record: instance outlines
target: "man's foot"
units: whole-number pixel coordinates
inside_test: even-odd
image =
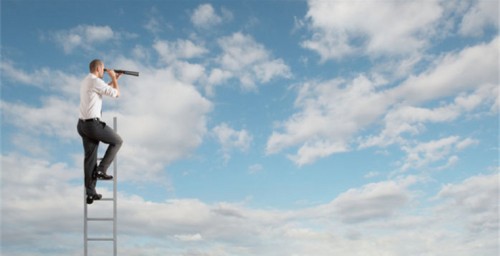
[[[93,195],[88,195],[86,199],[87,203],[88,204],[92,204],[94,200],[99,200],[103,197],[102,196],[101,194],[95,194]]]
[[[106,174],[101,172],[97,172],[96,174],[96,178],[102,180],[109,180],[113,179],[113,176],[109,175]]]

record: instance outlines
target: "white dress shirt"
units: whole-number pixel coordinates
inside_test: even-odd
[[[82,82],[80,90],[80,111],[79,118],[84,120],[94,118],[101,118],[102,104],[102,96],[105,95],[116,98],[119,92],[114,88],[105,83],[104,81],[93,74],[88,74]]]

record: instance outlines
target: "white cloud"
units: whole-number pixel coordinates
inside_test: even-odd
[[[13,146],[20,152],[26,152],[32,156],[37,156],[49,158],[51,153],[48,149],[46,145],[36,138],[36,135],[27,132],[19,131],[15,134],[8,137]]]
[[[249,173],[251,174],[255,174],[260,172],[263,171],[263,166],[260,164],[254,164],[248,167],[248,169]]]
[[[498,111],[495,107],[498,103],[498,84],[497,71],[498,65],[494,59],[498,57],[498,51],[493,48],[498,42],[498,38],[487,44],[482,44],[465,49],[461,52],[448,54],[437,62],[435,66],[417,76],[410,77],[399,86],[386,93],[400,99],[401,103],[392,108],[384,117],[384,128],[379,135],[360,138],[360,147],[379,146],[385,146],[397,143],[404,144],[405,140],[402,134],[420,134],[425,127],[425,123],[440,123],[453,121],[465,114],[475,111],[482,106],[491,105],[490,111],[494,113]],[[408,104],[416,105],[441,98],[455,96],[452,102],[433,108],[416,107]],[[484,55],[491,57],[480,58]]]
[[[215,86],[218,84],[222,84],[233,76],[231,72],[217,68],[213,68],[215,69],[212,69],[207,79],[207,85],[205,86],[205,90],[206,94],[210,96],[214,96],[215,92]]]
[[[425,127],[425,123],[432,122],[447,122],[455,120],[461,113],[461,109],[452,103],[451,105],[430,109],[418,107],[406,106],[397,107],[388,112],[384,118],[385,126],[379,135],[359,139],[360,143],[358,147],[363,148],[373,146],[386,146],[397,143],[400,144],[405,144],[404,134],[415,135],[420,134]]]
[[[273,59],[271,54],[263,45],[258,43],[250,36],[238,32],[230,36],[224,37],[218,40],[218,44],[222,49],[223,53],[216,59],[220,65],[220,69],[226,72],[217,76],[211,81],[218,82],[224,81],[229,78],[229,74],[239,79],[243,89],[248,90],[257,90],[256,83],[268,83],[271,79],[279,77],[290,78],[291,74],[290,68],[286,65],[282,59]],[[220,77],[219,80],[215,78]]]
[[[57,138],[64,139],[74,139],[78,138],[78,134],[76,132],[76,126],[78,118],[78,105],[73,101],[54,96],[42,100],[42,106],[36,107],[20,103],[0,102],[0,108],[4,117],[3,121],[13,125],[22,131],[26,131],[33,135],[46,135]]]
[[[195,27],[206,29],[216,26],[226,21],[231,20],[233,16],[231,12],[225,8],[221,8],[221,14],[217,14],[215,9],[213,8],[211,4],[201,4],[196,8],[191,16],[191,21]]]
[[[280,132],[274,131],[268,141],[266,150],[268,154],[277,153],[285,148],[297,145],[301,145],[296,155],[291,156],[292,161],[300,165],[310,163],[319,158],[340,152],[349,151],[351,137],[365,126],[370,124],[379,116],[383,114],[390,100],[377,91],[378,83],[364,76],[360,76],[351,81],[337,79],[320,83],[312,82],[306,83],[301,86],[295,104],[299,111],[286,121],[280,124],[284,131]]]
[[[498,29],[499,5],[499,1],[478,0],[472,1],[472,5],[466,13],[465,13],[461,22],[459,30],[460,34],[467,36],[479,36],[483,34],[486,28],[490,26]]]
[[[218,69],[220,68],[216,68],[212,70],[211,70],[210,74],[208,78],[208,82],[211,84],[218,84],[222,83],[228,79],[232,76],[231,72],[224,70]]]
[[[127,178],[138,180],[147,179],[157,179],[164,167],[174,161],[189,156],[202,142],[207,130],[206,125],[207,115],[212,111],[212,103],[201,95],[189,81],[195,80],[200,71],[198,65],[190,65],[186,63],[186,65],[174,65],[167,68],[151,68],[143,65],[141,69],[141,79],[127,79],[127,86],[122,86],[122,95],[117,102],[119,111],[108,115],[117,115],[119,119],[119,132],[124,140],[124,145],[119,155],[123,165],[122,170]],[[139,65],[131,62],[127,65]],[[126,63],[125,59],[120,61]]]
[[[171,66],[174,71],[177,78],[181,81],[188,84],[193,84],[201,79],[205,79],[205,68],[203,65],[197,64],[192,64],[188,62],[180,61],[174,62]]]
[[[51,96],[40,96],[39,101],[33,102],[10,102],[3,99],[0,103],[0,107],[3,117],[3,125],[12,125],[16,130],[16,134],[7,138],[17,150],[34,155],[41,155],[48,156],[53,152],[55,144],[66,143],[80,140],[76,130],[76,126],[78,118],[78,90],[74,90],[79,86],[82,77],[58,70],[50,69],[46,67],[41,67],[33,71],[27,71],[20,68],[14,63],[8,60],[2,60],[2,78],[13,81],[12,85],[9,84],[5,86],[15,86],[18,84],[24,84],[35,87],[43,92],[39,95],[49,94]]]
[[[460,151],[465,149],[466,148],[470,146],[479,144],[479,141],[474,139],[468,138],[467,138],[463,140],[458,142],[456,145],[456,149]]]
[[[482,86],[491,85],[498,86],[498,69],[499,65],[498,61],[499,57],[498,47],[500,40],[497,36],[492,41],[465,48],[461,51],[457,53],[449,53],[436,60],[436,64],[424,72],[416,76],[411,76],[393,91],[395,96],[412,103],[418,103],[458,94],[459,93],[477,89]]]
[[[392,255],[447,255],[452,252],[456,255],[494,255],[498,247],[498,174],[473,176],[461,182],[445,185],[434,198],[443,202],[434,207],[416,203],[418,191],[411,190],[412,185],[419,181],[412,177],[367,184],[348,190],[333,198],[332,202],[308,208],[289,210],[261,209],[237,203],[220,202],[206,203],[196,199],[171,199],[161,202],[152,202],[132,194],[126,194],[119,190],[119,248],[132,256],[147,255],[197,254],[210,255],[312,255],[324,256],[340,254],[351,255],[383,254]],[[41,255],[40,251],[48,251],[53,256],[71,255],[81,253],[83,198],[81,170],[62,163],[51,163],[45,160],[29,158],[14,154],[1,156],[2,170],[10,170],[2,175],[2,253],[8,255],[14,254]],[[98,202],[89,207],[93,213],[106,214],[105,209],[98,210]],[[66,242],[55,250],[52,242],[55,238]],[[107,228],[97,228],[98,232],[110,232]],[[97,188],[103,193],[111,193],[108,189]],[[8,175],[8,173],[21,173],[24,175]],[[18,248],[28,248],[21,253]],[[76,185],[73,180],[81,180]],[[465,228],[465,232],[456,232]]]
[[[189,40],[183,40],[179,39],[174,42],[165,41],[163,40],[159,40],[154,43],[153,47],[157,52],[162,60],[167,63],[170,63],[175,60],[188,59],[199,57],[208,52],[208,50],[202,46],[198,46]]]
[[[331,59],[339,59],[349,55],[367,54],[371,56],[411,54],[422,49],[428,45],[429,36],[432,35],[443,10],[438,1],[411,2],[405,1],[363,2],[308,0],[309,9],[306,17],[313,35],[311,39],[302,42],[303,47],[317,52],[323,61]]]
[[[180,235],[175,235],[174,237],[181,241],[191,242],[195,241],[199,241],[203,240],[202,236],[198,233],[194,234],[190,234]]]
[[[223,67],[234,70],[240,70],[253,64],[255,64],[261,61],[265,61],[269,58],[269,54],[265,47],[254,40],[251,36],[242,34],[238,32],[230,36],[219,39],[219,44],[223,51],[223,54],[220,58],[220,62]]]
[[[62,45],[65,53],[71,53],[74,49],[79,48],[88,49],[86,50],[92,49],[94,45],[101,44],[107,41],[114,40],[112,39],[117,38],[117,34],[108,26],[81,25],[68,30],[62,30],[54,32],[51,36],[54,41]]]
[[[489,231],[494,232],[498,231],[499,225],[499,217],[498,213],[499,207],[499,184],[500,178],[497,172],[496,174],[474,176],[469,178],[458,184],[447,184],[442,187],[436,198],[444,200],[444,203],[438,209],[443,215],[446,214],[452,220],[456,220],[460,222],[464,222],[469,231],[476,233],[484,233]]]
[[[31,76],[18,68],[14,67],[14,64],[10,61],[6,60],[2,60],[0,68],[3,76],[8,78],[14,81],[19,82],[25,84],[31,84],[36,83],[36,80]]]
[[[399,211],[400,211],[409,203],[413,196],[408,187],[416,182],[416,178],[409,177],[404,180],[396,181],[385,181],[377,183],[372,183],[365,185],[361,188],[351,189],[341,194],[327,206],[342,222],[353,223],[357,223],[377,219],[386,219],[391,217]]]
[[[305,19],[308,27],[313,33],[312,37],[302,43],[303,47],[316,51],[323,62],[332,59],[340,59],[352,55],[358,55],[400,57],[374,67],[377,72],[389,73],[399,79],[407,76],[417,64],[426,58],[421,52],[426,49],[432,38],[439,37],[436,31],[447,34],[453,28],[448,22],[465,12],[468,4],[458,3],[448,4],[436,1],[416,2],[386,2],[380,3],[337,1],[313,1],[309,2],[309,10]],[[466,113],[477,111],[478,107],[491,104],[491,112],[498,112],[498,82],[498,37],[490,42],[466,48],[459,52],[451,52],[436,59],[429,69],[418,75],[412,75],[392,90],[380,91],[380,97],[384,98],[383,107],[386,111],[383,122],[384,128],[379,135],[369,134],[358,138],[359,148],[371,146],[386,146],[396,143],[403,144],[407,142],[405,136],[413,136],[424,131],[428,122],[450,122]],[[302,145],[295,154],[288,157],[298,164],[309,163],[332,154],[349,150],[350,135],[354,135],[365,127],[378,125],[378,121],[365,125],[354,122],[359,129],[354,128],[343,140],[329,135],[289,133],[279,133],[275,131],[268,141],[268,153],[272,153],[274,148],[280,150],[279,143],[285,148],[295,145]],[[464,35],[464,31],[481,33],[488,26],[498,27],[498,4],[490,1],[473,1],[459,28]],[[451,96],[457,97],[453,103],[433,108],[426,108],[419,106],[433,100],[442,99]],[[310,120],[315,114],[301,111],[286,121],[286,130],[292,123]],[[401,13],[413,13],[405,16],[411,19],[400,20]],[[456,161],[457,157],[448,159],[450,164]],[[337,124],[331,128],[337,130]],[[326,120],[322,117],[315,120]],[[314,122],[313,126],[322,123]]]
[[[420,169],[434,163],[439,163],[441,160],[448,159],[446,166],[448,166],[458,161],[458,157],[452,154],[465,149],[467,147],[478,143],[478,141],[470,138],[467,138],[462,140],[457,136],[453,136],[444,138],[427,142],[418,143],[417,145],[413,145],[403,146],[403,150],[407,153],[407,157],[401,169],[405,171],[411,168]]]
[[[71,233],[80,231],[80,225],[82,217],[81,212],[74,210],[81,209],[83,198],[83,187],[73,187],[69,183],[81,175],[82,171],[60,162],[52,163],[44,159],[34,159],[13,153],[8,155],[1,155],[2,178],[1,195],[2,216],[1,220],[2,244],[2,254],[10,255],[8,251],[20,244],[29,248],[47,248],[50,240],[60,237],[60,232],[53,232],[58,229],[71,236]],[[78,245],[70,243],[66,246],[60,248],[66,248]]]
[[[142,60],[147,62],[150,58],[150,53],[149,49],[141,45],[136,45],[132,50],[132,55],[135,59]]]
[[[156,34],[162,31],[162,25],[160,24],[161,22],[159,17],[150,17],[148,21],[144,26],[144,28],[154,34]]]
[[[427,123],[448,123],[467,113],[472,113],[482,106],[491,106],[490,111],[496,113],[498,102],[498,52],[496,48],[499,39],[495,38],[490,43],[483,43],[463,49],[462,51],[449,53],[437,59],[431,67],[420,74],[409,77],[398,85],[391,88],[383,87],[388,82],[376,75],[369,77],[363,75],[350,79],[339,78],[328,81],[310,81],[298,86],[298,94],[295,102],[296,112],[286,120],[279,123],[268,140],[266,150],[268,154],[278,153],[288,148],[299,146],[296,152],[288,157],[299,165],[307,164],[336,153],[348,151],[358,142],[358,149],[373,146],[386,146],[396,143],[404,145],[406,141],[405,137],[419,134],[424,131]],[[365,135],[354,139],[357,134],[379,124],[384,125],[382,131],[377,135],[370,131]],[[441,105],[432,109],[420,106],[441,99]]]
[[[253,139],[249,132],[244,129],[239,131],[235,130],[225,123],[221,123],[223,124],[218,125],[212,129],[212,133],[220,144],[222,148],[223,155],[226,162],[230,159],[230,152],[234,149],[236,149],[244,152],[248,150]]]
[[[169,23],[164,20],[164,17],[159,9],[155,7],[152,7],[147,15],[150,16],[148,20],[143,26],[145,29],[156,36],[163,32],[168,31],[173,31],[174,29],[173,25]]]
[[[364,175],[365,176],[363,177],[368,179],[376,177],[380,175],[380,172],[375,171],[371,171]]]
[[[3,59],[0,64],[0,69],[2,73],[2,78],[5,78],[14,82],[28,85],[35,86],[41,89],[63,94],[67,97],[71,97],[73,98],[78,97],[78,93],[74,89],[75,84],[79,84],[82,78],[59,70],[53,70],[46,67],[42,67],[30,72],[26,71],[19,67],[12,61]]]

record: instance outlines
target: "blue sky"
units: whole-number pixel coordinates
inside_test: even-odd
[[[104,100],[103,119],[111,125],[113,116],[118,117],[118,130],[125,142],[119,154],[119,253],[138,255],[498,255],[499,200],[498,147],[499,70],[498,1],[318,1],[14,1],[1,2],[1,119],[2,166],[1,255],[82,255],[82,186],[82,143],[76,131],[79,84],[88,71],[89,61],[100,57],[107,67],[140,71],[140,77],[121,77],[121,98]],[[92,255],[107,255],[109,248],[97,244]],[[90,231],[103,235],[111,229],[97,225]],[[110,188],[99,183],[98,191],[109,196]],[[91,206],[95,214],[107,214],[97,204]]]

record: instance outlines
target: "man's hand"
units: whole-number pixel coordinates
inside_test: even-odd
[[[117,78],[115,71],[112,69],[108,69],[106,70],[108,74],[112,79],[113,77]]]
[[[122,73],[116,73],[115,71],[111,69],[107,69],[108,74],[112,80],[113,75],[117,80],[124,74]]]
[[[117,97],[119,97],[120,93],[119,86],[117,81],[118,79],[121,75],[120,73],[116,74],[114,70],[110,69],[107,69],[108,74],[110,77],[112,81],[108,84],[117,90]]]

